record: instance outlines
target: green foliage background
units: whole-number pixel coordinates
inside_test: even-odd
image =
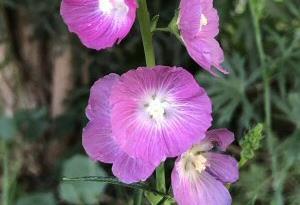
[[[267,138],[257,134],[262,127],[253,128],[259,123],[264,121],[264,93],[262,69],[255,41],[255,31],[249,5],[249,0],[215,0],[215,6],[219,9],[221,30],[218,38],[226,55],[225,67],[230,70],[230,75],[216,78],[200,69],[190,58],[181,43],[172,34],[155,32],[154,43],[158,64],[183,66],[188,69],[207,90],[214,103],[214,127],[226,127],[235,132],[236,141],[229,151],[233,156],[244,159],[239,182],[230,187],[234,205],[268,204],[277,205],[283,204],[300,205],[300,34],[300,13],[299,0],[253,0],[255,18],[259,19],[262,35],[262,40],[271,87],[272,123],[272,135],[275,139],[271,154],[267,147]],[[78,173],[111,175],[109,165],[93,165],[87,158],[78,154],[84,154],[81,144],[81,129],[85,126],[86,120],[84,113],[89,93],[89,87],[100,77],[111,72],[120,73],[145,64],[141,39],[137,22],[131,32],[121,44],[105,51],[97,52],[85,48],[73,34],[69,34],[59,14],[59,0],[1,0],[0,43],[9,43],[10,49],[0,66],[0,71],[11,61],[18,60],[18,47],[11,42],[12,35],[5,23],[15,19],[18,12],[24,14],[32,26],[32,39],[46,41],[50,44],[59,45],[60,50],[71,45],[73,59],[72,68],[74,85],[65,102],[67,107],[64,113],[54,119],[50,115],[50,99],[32,109],[18,109],[11,117],[5,116],[3,104],[0,100],[0,126],[2,170],[1,174],[2,190],[1,195],[9,198],[9,203],[21,205],[28,204],[132,204],[132,190],[120,187],[98,184],[88,187],[84,186],[63,188],[61,177],[69,173],[65,168],[69,166],[77,167]],[[160,15],[158,27],[166,27],[171,20],[179,1],[169,0],[150,0],[149,4],[151,16]],[[44,160],[51,157],[52,152],[47,149],[53,142],[62,143],[62,150],[56,159]],[[277,169],[272,171],[272,153],[276,153]],[[81,193],[87,193],[96,198],[86,199]],[[83,69],[87,70],[88,76],[86,81],[82,74]],[[33,162],[29,161],[32,154],[40,160]],[[40,167],[40,172],[31,171],[36,166]],[[29,158],[17,156],[26,152]],[[277,201],[276,194],[281,196],[283,201]],[[9,187],[8,193],[4,193],[4,186]],[[167,169],[167,176],[169,176],[171,169]],[[5,178],[8,171],[10,178]]]

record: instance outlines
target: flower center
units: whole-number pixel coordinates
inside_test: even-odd
[[[200,21],[200,31],[202,31],[203,27],[207,25],[208,24],[208,20],[206,16],[203,14],[201,14]]]
[[[200,173],[205,170],[207,163],[206,165],[207,160],[203,155],[199,154],[187,153],[185,157],[184,158],[184,170],[187,172],[196,171]]]
[[[168,103],[163,101],[157,97],[152,97],[148,104],[146,104],[146,111],[149,115],[150,117],[156,121],[160,121],[164,119],[165,115],[165,109]]]
[[[127,15],[129,8],[124,1],[125,0],[99,0],[99,7],[100,11],[101,11],[106,14],[119,16],[120,17]]]
[[[201,154],[203,152],[194,152],[192,149],[188,151],[181,157],[179,164],[178,169],[180,176],[188,178],[191,182],[195,182],[196,181],[198,176],[205,170],[208,165],[209,167],[209,165],[206,158]]]

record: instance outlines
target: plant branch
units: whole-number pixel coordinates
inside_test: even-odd
[[[261,66],[264,85],[264,100],[265,122],[265,127],[267,138],[267,146],[269,154],[271,158],[271,168],[273,179],[274,198],[275,198],[276,205],[283,205],[282,188],[281,184],[279,181],[279,175],[277,157],[277,153],[273,151],[275,150],[275,141],[274,137],[272,133],[272,123],[271,102],[270,81],[269,70],[266,64],[266,57],[263,46],[260,25],[260,21],[258,16],[255,10],[255,4],[253,0],[249,0],[249,4],[251,15],[252,20],[254,28],[256,44],[260,61]]]

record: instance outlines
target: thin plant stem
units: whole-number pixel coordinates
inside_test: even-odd
[[[156,170],[156,189],[161,192],[164,193],[166,192],[165,179],[165,174],[164,163],[162,163]]]
[[[136,190],[134,196],[134,205],[141,205],[142,204],[143,196],[143,191],[141,190]]]
[[[270,80],[269,72],[268,68],[266,64],[266,57],[263,46],[259,18],[255,12],[255,6],[253,0],[249,0],[249,4],[251,15],[252,20],[254,28],[256,44],[258,51],[258,53],[262,70],[263,81],[264,87],[264,102],[265,122],[265,126],[267,138],[267,147],[269,154],[271,158],[271,169],[273,181],[274,197],[276,205],[283,205],[282,188],[280,181],[278,165],[277,159],[277,154],[275,151],[275,141],[274,137],[272,133],[272,122],[271,103]]]
[[[8,158],[8,151],[7,144],[4,140],[2,143],[3,157],[3,173],[2,190],[2,204],[5,205],[9,205],[9,175]]]
[[[155,55],[154,51],[153,44],[151,29],[150,17],[149,14],[146,0],[139,0],[138,17],[138,19],[140,27],[144,49],[145,56],[146,60],[146,65],[149,67],[155,66]]]

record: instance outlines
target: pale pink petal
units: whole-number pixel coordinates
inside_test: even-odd
[[[232,157],[228,155],[221,154],[209,152],[203,154],[208,161],[208,172],[224,183],[232,183],[237,181],[239,177],[239,175],[238,162]]]
[[[135,20],[136,11],[137,5],[135,0],[63,0],[61,4],[61,14],[70,31],[76,33],[79,37],[83,44],[89,48],[92,48],[98,50],[111,47],[117,42],[120,42],[129,32]]]
[[[205,171],[200,174],[195,181],[190,181],[187,177],[178,175],[179,174],[174,167],[171,178],[172,186],[174,197],[178,205],[230,205],[232,201],[231,197],[227,189],[222,183],[218,181],[212,176]]]

